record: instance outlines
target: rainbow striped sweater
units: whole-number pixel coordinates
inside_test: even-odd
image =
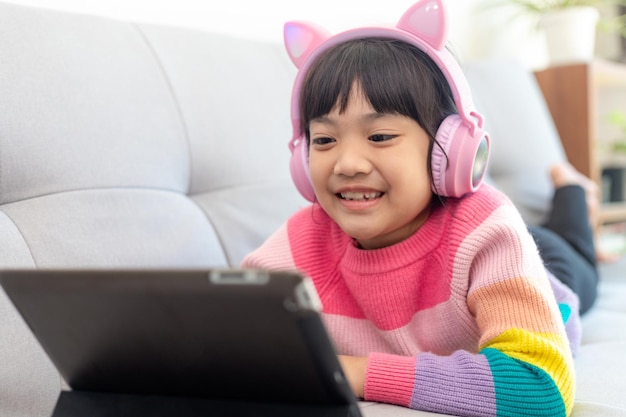
[[[368,357],[364,400],[391,403],[432,412],[464,416],[568,416],[573,406],[575,382],[572,353],[580,336],[577,300],[574,294],[546,272],[535,244],[517,210],[503,194],[485,184],[475,193],[460,199],[451,199],[433,211],[425,224],[410,238],[389,247],[373,250],[363,250],[333,222],[317,204],[299,211],[260,247],[245,258],[242,266],[274,270],[297,270],[311,277],[322,301],[324,322],[339,354]]]

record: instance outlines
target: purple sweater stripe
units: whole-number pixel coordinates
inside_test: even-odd
[[[458,351],[447,357],[443,357],[428,353],[419,354],[416,368],[415,387],[411,407],[432,412],[468,416],[496,416],[496,407],[495,390],[492,376],[487,359],[482,355],[477,356],[464,351]]]

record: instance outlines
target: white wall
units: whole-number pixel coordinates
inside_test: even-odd
[[[12,3],[62,9],[140,21],[168,23],[240,34],[240,35],[282,40],[282,25],[286,20],[299,19],[311,20],[326,26],[331,32],[369,23],[388,23],[397,20],[401,15],[416,0],[391,0],[381,3],[364,2],[360,0],[317,0],[313,1],[257,0],[5,0]],[[466,12],[471,4],[477,0],[448,0],[448,7],[454,18],[453,32],[458,32],[465,26]]]
[[[244,36],[282,41],[282,26],[285,21],[295,19],[311,20],[324,26],[333,32],[367,24],[395,22],[415,0],[388,0],[382,3],[359,0],[317,0],[313,1],[257,0],[2,0],[7,2],[74,11],[144,22],[164,23],[218,31]],[[495,56],[517,59],[532,69],[545,65],[545,47],[540,33],[534,31],[533,22],[526,19],[509,19],[510,11],[502,10],[485,12],[481,7],[486,0],[448,0],[447,4],[451,17],[450,39],[454,52],[460,59],[468,60]]]

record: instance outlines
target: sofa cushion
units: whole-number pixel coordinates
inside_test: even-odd
[[[0,203],[6,203],[58,192],[101,187],[134,187],[164,189],[186,193],[189,182],[189,151],[180,117],[166,79],[140,32],[130,24],[45,10],[3,5],[0,15],[0,51],[3,61],[0,71],[0,89],[4,98],[0,102],[0,123],[2,130],[0,161]]]
[[[2,210],[19,229],[21,235],[29,247],[18,256],[31,256],[33,264],[40,268],[61,267],[81,268],[86,267],[190,267],[227,266],[225,255],[209,221],[198,206],[181,194],[163,190],[111,188],[111,189],[83,190],[52,194],[2,206]],[[20,254],[16,248],[13,253]]]
[[[290,153],[287,145],[291,137],[289,112],[292,81],[295,77],[295,68],[280,44],[206,33],[156,25],[138,25],[159,64],[165,73],[182,118],[190,150],[191,176],[189,195],[204,211],[217,233],[230,265],[238,266],[243,257],[257,247],[293,213],[307,203],[296,190],[289,175],[288,164]]]

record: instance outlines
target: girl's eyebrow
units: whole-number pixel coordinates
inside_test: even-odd
[[[361,119],[364,121],[372,121],[390,116],[390,114],[388,113],[371,112],[362,116]]]
[[[375,111],[373,112],[364,114],[359,118],[364,122],[369,122],[386,117],[391,116],[391,114],[387,113],[380,113]],[[337,121],[327,115],[323,115],[312,119],[310,123],[318,123],[332,125],[336,125]]]
[[[331,118],[327,116],[329,115],[321,115],[323,116],[316,117],[310,120],[310,123],[314,123],[327,124],[334,125],[337,123]]]

